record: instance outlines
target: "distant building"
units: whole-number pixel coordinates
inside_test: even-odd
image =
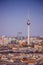
[[[18,32],[17,35],[18,40],[23,40],[24,38],[22,34],[22,32]]]
[[[3,46],[4,45],[8,44],[8,38],[4,35],[2,35],[1,38],[0,42]]]

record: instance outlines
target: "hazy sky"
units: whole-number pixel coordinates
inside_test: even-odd
[[[36,35],[41,36],[43,35],[43,0],[0,0],[0,35],[4,35],[3,34],[8,36],[12,35],[10,36],[17,36],[17,32],[23,32],[21,33],[25,36],[27,36],[27,22],[29,16],[30,18],[30,23],[31,21],[30,30],[30,35],[33,36],[38,36]]]

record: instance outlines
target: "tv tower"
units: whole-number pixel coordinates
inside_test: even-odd
[[[30,43],[30,20],[29,18],[27,22],[28,30],[28,46]]]

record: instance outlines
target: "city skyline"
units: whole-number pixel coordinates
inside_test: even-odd
[[[3,0],[5,1],[1,0],[0,1],[0,35],[4,35],[3,34],[8,36],[12,35],[10,36],[17,36],[17,32],[23,32],[21,33],[25,36],[27,36],[27,25],[28,17],[30,17],[30,23],[31,21],[30,30],[30,36],[43,36],[43,0],[34,0],[36,1],[32,0]]]

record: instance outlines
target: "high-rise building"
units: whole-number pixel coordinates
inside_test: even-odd
[[[22,32],[18,32],[17,34],[18,40],[22,40],[23,38]]]

